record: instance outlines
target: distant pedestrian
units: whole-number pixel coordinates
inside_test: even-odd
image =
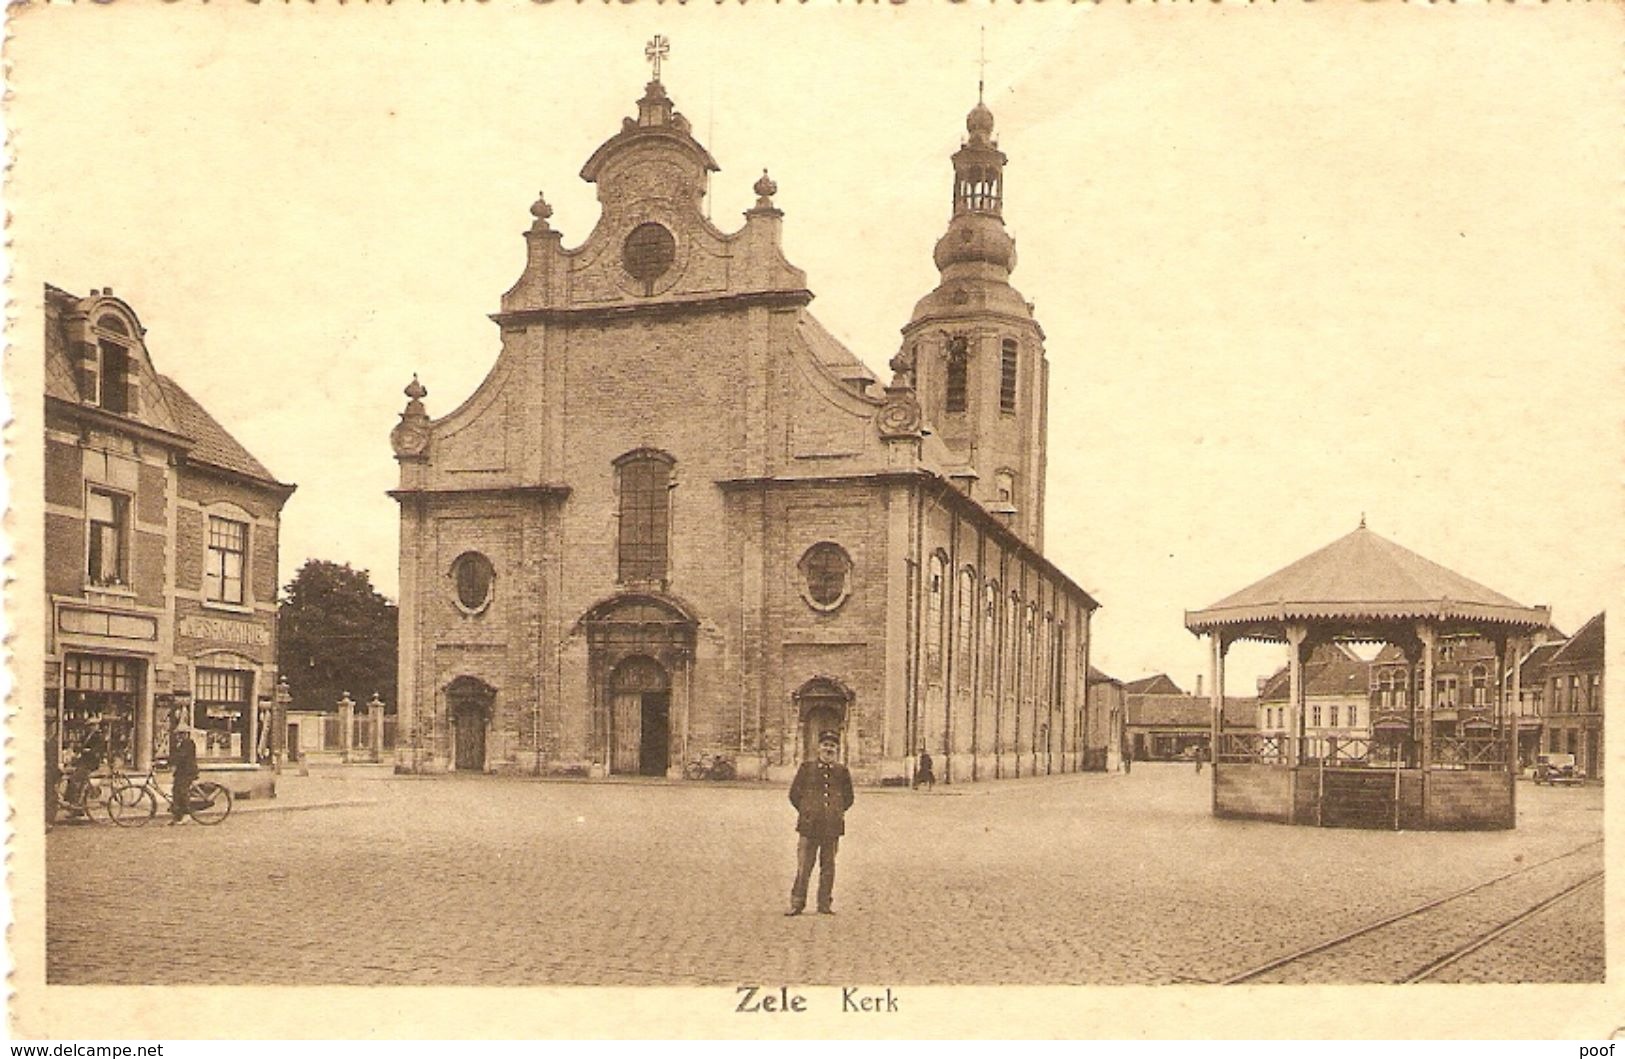
[[[914,778],[913,788],[917,789],[924,784],[929,789],[934,790],[935,779],[933,769],[934,765],[932,757],[923,746],[918,753],[918,762]]]
[[[797,870],[791,892],[788,916],[800,915],[805,907],[810,876],[816,860],[820,869],[816,910],[821,914],[833,914],[832,904],[836,854],[840,838],[844,833],[844,814],[854,801],[850,771],[837,760],[840,742],[836,731],[824,731],[819,736],[818,761],[802,763],[791,785],[788,799],[798,812]]]
[[[1122,754],[1122,769],[1125,775],[1130,774],[1133,760],[1132,753],[1129,749],[1125,747]]]
[[[1201,774],[1204,760],[1205,754],[1202,748],[1198,746],[1193,748],[1192,756],[1195,762],[1195,770],[1198,775]]]
[[[191,788],[199,775],[196,747],[192,738],[193,728],[183,723],[175,729],[170,759],[173,770],[172,798],[171,809],[172,815],[171,826],[182,823],[188,812]]]

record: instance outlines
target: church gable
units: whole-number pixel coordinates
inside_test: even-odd
[[[738,294],[780,292],[806,297],[806,275],[786,262],[779,245],[779,211],[771,205],[776,186],[765,176],[754,185],[759,199],[740,230],[728,235],[704,217],[703,202],[710,173],[719,169],[656,79],[648,83],[636,118],[626,118],[622,130],[598,148],[581,171],[582,178],[597,185],[601,214],[592,232],[578,248],[564,249],[561,234],[550,227],[551,207],[541,198],[531,209],[535,220],[527,236],[529,255],[525,272],[503,299],[503,317],[539,311],[631,308],[654,301],[706,301]]]

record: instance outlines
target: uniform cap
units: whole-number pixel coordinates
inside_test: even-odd
[[[838,733],[832,730],[825,730],[820,733],[818,741],[820,745],[829,744],[839,746],[840,740]]]

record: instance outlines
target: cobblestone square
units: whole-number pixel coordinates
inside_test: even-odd
[[[733,985],[741,983],[1094,984],[1214,982],[1477,884],[1550,861],[1516,893],[1496,891],[1469,914],[1498,921],[1601,868],[1602,790],[1518,787],[1519,829],[1505,832],[1405,833],[1320,829],[1212,819],[1209,778],[1183,765],[1143,765],[1130,775],[1098,774],[917,792],[860,789],[840,851],[835,916],[783,917],[794,864],[794,815],[781,788],[762,785],[542,782],[517,778],[285,776],[283,796],[267,810],[250,802],[218,828],[59,826],[48,836],[47,975],[52,984],[94,984]],[[1584,884],[1438,975],[1444,981],[1601,981],[1604,972],[1602,887]],[[1432,941],[1481,929],[1445,910],[1389,932],[1324,974],[1337,981],[1397,981]]]

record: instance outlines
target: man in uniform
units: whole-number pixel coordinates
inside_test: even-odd
[[[820,914],[833,914],[832,903],[836,854],[840,836],[844,833],[844,812],[852,806],[854,798],[850,771],[838,762],[839,736],[835,731],[822,731],[819,736],[818,761],[802,763],[790,787],[789,800],[798,812],[798,864],[787,916],[800,915],[804,909],[811,872],[816,860],[820,867],[817,909]]]

